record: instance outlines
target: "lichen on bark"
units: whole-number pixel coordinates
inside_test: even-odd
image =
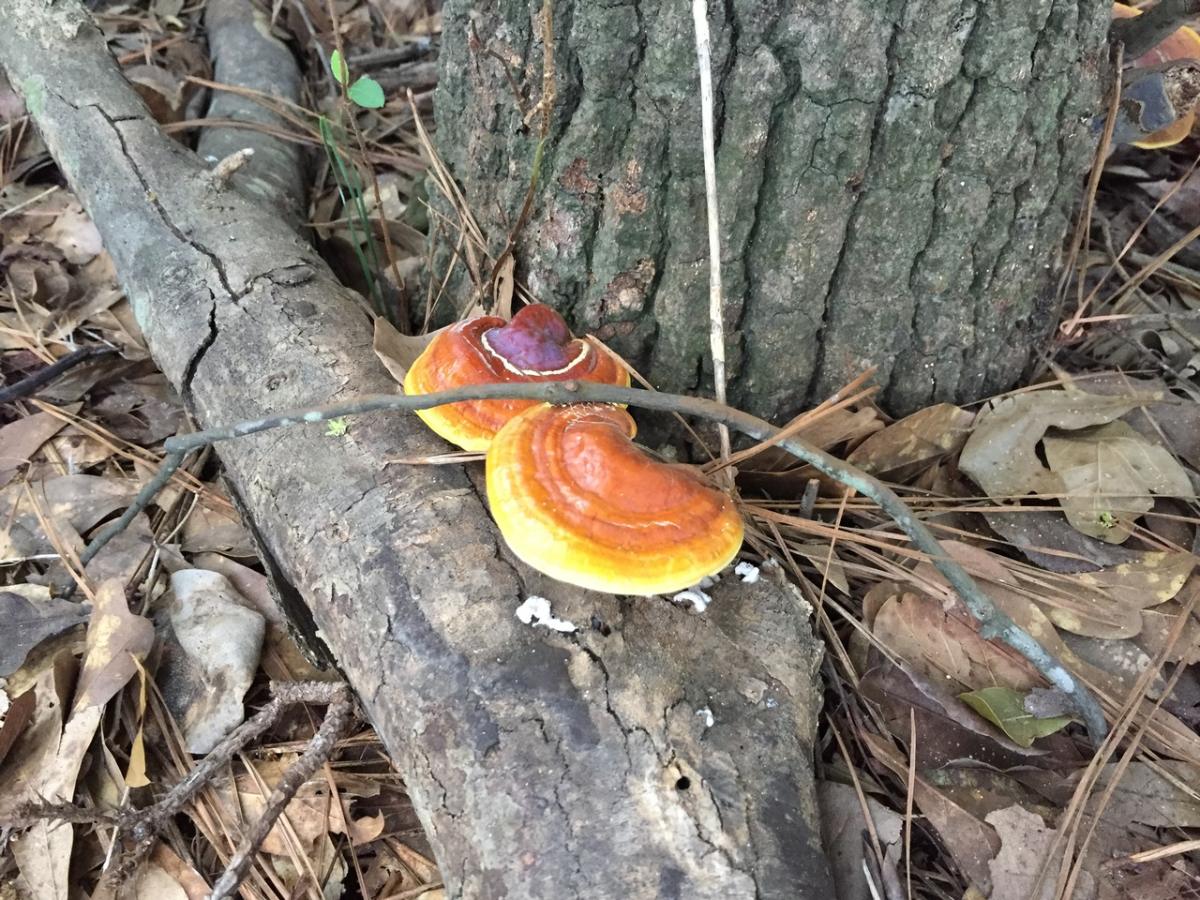
[[[718,156],[732,402],[762,415],[784,418],[832,391],[867,366],[877,365],[886,405],[902,413],[933,401],[972,400],[1013,384],[1049,333],[1062,241],[1095,142],[1087,124],[1099,105],[1104,72],[1107,0],[846,0],[842,3],[727,0],[710,4],[717,99]],[[598,333],[665,391],[709,391],[705,215],[695,50],[688,4],[645,0],[610,4],[559,0],[554,5],[556,103],[533,215],[519,238],[517,273],[536,296],[565,312],[577,329]],[[442,77],[437,98],[438,147],[497,252],[503,246],[529,184],[538,128],[522,120],[541,95],[541,0],[446,1]]]

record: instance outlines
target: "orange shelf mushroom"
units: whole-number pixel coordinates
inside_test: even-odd
[[[484,316],[461,322],[436,336],[408,370],[403,385],[406,394],[425,394],[474,384],[578,380],[630,386],[629,373],[614,354],[593,338],[574,338],[562,316],[546,305],[534,304],[524,307],[507,323],[499,317]],[[421,419],[441,437],[469,451],[485,451],[502,425],[537,402],[526,400],[465,401],[417,412]]]
[[[486,483],[492,514],[510,548],[523,562],[561,581],[608,593],[646,596],[681,591],[720,571],[733,560],[743,541],[743,522],[730,496],[708,484],[692,467],[659,462],[633,443],[635,422],[623,408],[606,404],[538,405],[514,418],[498,432],[487,454]]]
[[[1152,49],[1129,64],[1134,68],[1148,67],[1179,60],[1200,58],[1200,34],[1188,26],[1181,26]],[[1192,131],[1196,120],[1195,109],[1188,111],[1172,123],[1133,144],[1141,149],[1160,149],[1178,144],[1188,137]],[[1122,3],[1114,3],[1112,11],[1116,20],[1140,16],[1143,10]]]

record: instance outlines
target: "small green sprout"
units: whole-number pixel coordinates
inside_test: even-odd
[[[343,437],[348,431],[348,424],[344,418],[338,418],[330,419],[327,423],[325,434],[330,437]]]
[[[347,98],[360,107],[370,109],[378,109],[382,107],[385,101],[384,92],[378,82],[368,76],[362,76],[347,87]],[[349,73],[347,65],[340,51],[334,50],[330,59],[330,66],[332,74],[338,84],[345,85],[349,79]]]

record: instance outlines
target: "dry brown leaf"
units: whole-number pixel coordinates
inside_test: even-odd
[[[40,412],[16,420],[0,428],[0,488],[9,483],[21,466],[25,465],[44,443],[52,438],[67,425],[66,420],[47,412]],[[78,411],[80,406],[76,405],[68,411],[73,413]]]
[[[828,583],[847,595],[851,592],[845,568],[839,556],[828,544],[810,543],[790,546],[792,552],[801,556],[808,560],[818,572],[820,577],[826,578]]]
[[[1121,678],[1086,663],[1077,657],[1063,641],[1047,616],[1031,601],[1008,590],[988,591],[989,595],[1000,609],[1012,618],[1016,624],[1041,644],[1045,649],[1090,686],[1103,692],[1121,703],[1125,700],[1126,694]],[[1200,738],[1179,719],[1163,710],[1158,710],[1150,721],[1147,730],[1147,745],[1158,752],[1177,759],[1200,759]],[[930,565],[924,563],[917,569],[929,580],[939,585],[945,591],[949,590],[944,580]],[[1138,706],[1138,720],[1143,721],[1154,705],[1143,699]],[[943,543],[954,553],[953,541]]]
[[[48,590],[43,588],[37,592],[44,596],[31,596],[8,590],[0,591],[0,632],[5,638],[0,644],[0,676],[6,676],[16,671],[23,663],[28,653],[42,641],[75,627],[88,619],[87,612],[80,604],[50,597]]]
[[[980,414],[960,456],[959,466],[993,498],[1020,497],[1030,493],[1056,493],[1057,479],[1052,478],[1037,456],[1036,446],[1050,428],[1073,430],[1111,422],[1143,402],[1143,398],[1127,397],[1104,397],[1072,391],[1045,390],[1008,396],[992,402]]]
[[[56,719],[62,708],[59,704],[59,713],[50,712],[47,720],[52,724],[49,740],[39,746],[41,752],[30,767],[24,769],[25,778],[16,782],[15,789],[27,799],[35,799],[50,802],[71,802],[82,763],[91,745],[103,711],[98,707],[85,708],[77,707],[59,733]],[[34,897],[47,900],[67,900],[70,888],[69,871],[74,834],[73,826],[57,821],[42,821],[35,824],[11,844],[12,853]],[[38,695],[53,703],[57,695],[53,687],[58,674],[51,668],[46,671],[47,678],[39,682]]]
[[[1077,675],[1089,682],[1117,696],[1124,697],[1121,679],[1088,664],[1074,655],[1062,640],[1046,612],[1028,596],[1012,588],[1009,583],[1011,576],[997,557],[979,548],[948,540],[942,544],[952,556],[980,579],[985,592],[1001,610],[1011,617],[1015,623],[1033,637]],[[948,591],[945,579],[928,563],[922,563],[917,568],[915,574]],[[1034,685],[1009,684],[1005,686],[1020,690]],[[955,598],[954,607],[960,606],[962,602]]]
[[[855,443],[877,432],[885,426],[874,409],[866,407],[857,410],[835,409],[824,413],[813,422],[797,432],[797,436],[809,443],[822,449],[826,449],[842,443]],[[783,459],[790,459],[789,466],[795,466],[796,459],[788,454]]]
[[[1166,448],[1151,444],[1124,422],[1112,422],[1061,436],[1045,435],[1043,444],[1050,470],[1060,479],[1061,490],[1049,492],[1068,494],[1060,500],[1069,523],[1079,531],[1109,543],[1122,543],[1132,532],[1134,522],[1153,507],[1152,494],[1173,497],[1191,497],[1194,491],[1184,470]]]
[[[900,420],[869,436],[848,456],[848,461],[871,473],[881,476],[891,475],[897,481],[908,481],[923,467],[934,463],[962,446],[975,415],[951,404],[942,403],[929,407]]]
[[[1099,571],[1077,575],[1073,580],[1088,588],[1098,588],[1116,601],[1133,608],[1144,609],[1172,599],[1180,592],[1197,563],[1197,557],[1192,553],[1151,551],[1144,553],[1135,561]]]
[[[986,815],[985,821],[994,828],[1001,842],[1000,850],[988,864],[994,889],[989,900],[1052,900],[1055,895],[1055,877],[1057,866],[1050,866],[1050,875],[1043,880],[1039,891],[1034,891],[1037,876],[1053,843],[1054,829],[1048,828],[1041,817],[1016,805]],[[1092,877],[1086,872],[1076,896],[1081,899],[1093,895],[1094,888],[1088,887]]]
[[[189,900],[189,894],[173,875],[151,861],[147,861],[138,870],[134,880],[132,895],[132,900]]]
[[[0,763],[1,765],[33,714],[36,704],[35,690],[30,688],[8,702],[7,696],[0,694],[0,707],[7,706],[3,710],[3,717],[0,723]]]
[[[883,645],[906,661],[915,670],[937,684],[945,685],[952,680],[954,685],[949,688],[957,692],[998,685],[1026,691],[1041,684],[1040,678],[1031,665],[1002,646],[982,638],[973,619],[959,602],[947,606],[924,594],[905,592],[884,602],[875,618],[873,632]]]
[[[85,471],[106,461],[113,455],[113,447],[96,438],[78,431],[74,426],[70,426],[65,430],[56,436],[34,457],[32,466],[29,471],[28,480],[35,482],[58,476],[57,461],[51,462],[51,452],[66,465],[69,471]]]
[[[1001,849],[1000,839],[995,830],[985,822],[979,820],[951,800],[918,773],[915,779],[913,792],[915,805],[938,833],[963,873],[986,893],[990,893],[991,883],[988,865]],[[862,731],[860,736],[874,758],[883,763],[904,784],[908,779],[908,762],[885,740],[867,731]]]
[[[104,250],[99,232],[88,215],[77,201],[72,200],[57,215],[48,228],[41,232],[42,240],[58,248],[67,262],[73,265],[84,265]]]
[[[74,530],[82,534],[102,519],[128,504],[138,489],[132,482],[88,475],[65,475],[30,487],[46,513],[66,520]],[[33,505],[25,494],[25,485],[15,482],[0,490],[0,560],[12,560],[52,551],[52,544],[44,533]]]
[[[210,887],[201,875],[165,844],[157,843],[150,857],[152,862],[172,877],[176,883],[182,887],[188,900],[207,900],[211,892]]]
[[[145,513],[139,513],[126,528],[110,541],[86,566],[84,572],[89,581],[96,584],[109,580],[116,580],[129,585],[142,565],[153,551],[155,539],[149,520]]]
[[[956,541],[943,542],[952,556],[983,582],[984,590],[994,601],[1020,607],[1033,603],[1057,627],[1077,634],[1110,639],[1131,637],[1141,631],[1142,623],[1138,607],[1121,604],[1105,593],[1070,582],[1061,582],[1055,576],[1029,572],[984,549]],[[917,571],[933,578],[931,566],[923,563]]]
[[[209,753],[229,732],[244,720],[243,699],[258,668],[265,628],[264,618],[240,597],[223,574],[199,569],[182,569],[171,574],[173,598],[169,608],[171,631],[158,676],[164,698],[180,725],[188,751],[198,754]]]
[[[1134,562],[1141,558],[1141,552],[1096,540],[1078,532],[1068,524],[1062,513],[1036,510],[1023,510],[1018,512],[985,514],[986,521],[992,529],[1019,549],[1032,563],[1050,571],[1061,573],[1091,572],[1099,568]]]
[[[1200,782],[1200,768],[1183,762],[1164,760],[1151,765],[1143,762],[1131,762],[1122,774],[1102,817],[1112,824],[1123,827],[1133,822],[1156,828],[1200,828],[1200,802],[1193,793]],[[1086,807],[1088,813],[1094,815],[1101,795],[1120,769],[1116,763],[1104,766]]]
[[[434,337],[446,329],[442,329],[422,335],[411,336],[402,334],[383,317],[376,317],[374,325],[373,349],[382,363],[398,384],[402,385],[408,370]]]
[[[87,651],[80,679],[75,708],[100,708],[129,682],[138,672],[138,664],[152,648],[155,635],[153,624],[148,620],[129,611],[123,582],[110,579],[99,586],[87,635]]]
[[[21,690],[32,690],[35,702],[33,709],[28,717],[19,741],[13,744],[5,761],[4,777],[0,779],[0,822],[23,803],[35,798],[34,791],[45,774],[44,768],[58,749],[70,687],[77,671],[76,657],[71,650],[61,650],[40,661],[41,665],[25,679]]]
[[[183,82],[166,69],[151,65],[135,65],[124,68],[123,72],[133,88],[146,104],[154,118],[160,124],[172,124],[181,120],[183,116],[185,94]]]
[[[870,897],[864,869],[864,843],[861,835],[865,826],[862,804],[853,786],[821,780],[816,787],[821,814],[821,839],[829,861],[837,896],[843,898]],[[901,815],[868,797],[866,801],[873,826],[883,848],[900,843],[904,821]]]
[[[495,294],[494,298],[496,314],[505,319],[511,319],[511,314],[515,284],[515,255],[510,253],[505,256],[494,279],[495,289]]]
[[[158,372],[135,378],[125,378],[107,388],[105,395],[91,406],[93,417],[115,435],[140,446],[150,446],[180,431],[187,419],[180,400],[164,377]]]
[[[918,767],[924,771],[937,769],[968,758],[981,765],[1003,768],[1031,765],[1047,765],[1063,761],[1063,755],[1056,753],[1062,746],[1054,740],[1041,742],[1043,746],[1024,748],[1017,745],[959,700],[956,688],[926,678],[908,668],[885,661],[873,664],[859,682],[862,695],[878,705],[883,720],[893,735],[904,741],[909,739],[911,720],[915,716],[918,738],[916,750]]]
[[[205,487],[210,498],[201,498],[186,520],[180,534],[181,547],[185,552],[194,553],[209,551],[218,552],[242,558],[257,557],[257,549],[252,537],[232,507],[219,506],[214,502],[215,498],[226,496],[225,492],[218,484],[209,484]]]
[[[1076,657],[1090,665],[1103,671],[1112,679],[1111,684],[1117,688],[1119,696],[1125,697],[1133,690],[1139,678],[1153,660],[1131,639],[1104,639],[1064,633],[1062,639]],[[1147,698],[1158,699],[1166,682],[1160,674],[1153,679],[1147,689]]]
[[[292,852],[292,844],[288,837],[289,828],[297,834],[303,851],[311,851],[320,839],[327,835],[331,829],[334,802],[330,800],[327,784],[322,779],[310,779],[300,786],[286,806],[284,813],[288,823],[277,822],[268,833],[261,846],[262,852],[279,856],[289,856]],[[222,804],[237,818],[247,821],[257,821],[266,805],[266,798],[298,756],[298,753],[287,753],[268,760],[256,761],[255,766],[257,777],[248,773],[239,774],[235,780],[237,805],[235,814],[234,799],[228,782],[217,788]]]
[[[1166,648],[1169,636],[1181,616],[1185,615],[1184,606],[1178,601],[1173,600],[1142,611],[1143,625],[1140,633],[1132,640],[1151,657],[1156,657]],[[1180,662],[1189,665],[1200,662],[1200,623],[1194,614],[1187,617],[1181,635],[1166,658],[1168,662]]]
[[[73,294],[74,281],[67,272],[59,252],[49,247],[35,249],[26,244],[7,247],[0,255],[0,262],[4,262],[9,286],[13,294],[17,299],[45,307],[55,307]],[[29,320],[27,316],[24,322],[18,322],[19,334],[27,333]]]

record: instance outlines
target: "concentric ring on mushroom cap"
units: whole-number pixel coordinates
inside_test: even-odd
[[[403,386],[406,394],[424,394],[475,384],[578,380],[630,386],[629,374],[612,352],[592,338],[574,338],[557,312],[539,303],[524,307],[507,323],[499,317],[483,316],[457,324],[435,337],[407,371]],[[497,430],[514,416],[537,403],[529,400],[467,401],[416,412],[439,436],[469,451],[485,451]]]
[[[599,404],[559,406],[541,404],[515,417],[498,432],[487,454],[486,480],[491,512],[511,550],[525,563],[556,579],[594,590],[633,596],[679,592],[720,571],[734,559],[743,540],[743,522],[730,497],[707,483],[692,467],[658,462],[631,441],[636,429],[632,418],[621,407]]]

